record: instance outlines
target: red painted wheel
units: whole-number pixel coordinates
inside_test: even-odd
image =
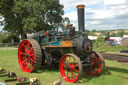
[[[61,58],[59,67],[61,75],[65,81],[70,82],[76,82],[81,76],[83,70],[82,65],[79,58],[75,55],[73,54],[67,54],[65,55]]]
[[[18,51],[18,59],[20,67],[22,70],[22,71],[27,72],[31,72],[35,71],[40,67],[42,60],[42,56],[41,49],[37,41],[33,39],[27,39],[25,40],[24,40],[20,43]]]
[[[90,62],[91,60],[92,64],[91,68],[90,68],[86,70],[87,74],[93,76],[97,76],[101,74],[104,69],[105,65],[105,63],[103,57],[97,52],[93,52],[95,53],[92,53],[90,57]]]

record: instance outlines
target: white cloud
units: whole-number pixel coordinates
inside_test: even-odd
[[[93,5],[101,2],[103,0],[60,0],[60,3],[64,5],[64,10],[70,10],[70,9],[75,7],[80,4],[83,4],[87,6]]]
[[[99,24],[102,22],[97,20],[95,21],[91,21],[87,23],[94,25]]]
[[[85,0],[86,5],[88,6],[97,4],[102,2],[102,0]]]
[[[77,20],[78,22],[77,17],[77,12],[76,11],[72,11],[70,12],[65,14],[63,17],[68,17],[70,19],[70,23],[74,25],[72,26],[75,26],[77,28],[78,26],[77,27],[78,23]],[[79,29],[77,29],[75,29],[77,30]]]
[[[74,7],[75,7],[79,4],[84,4],[83,0],[60,0],[60,3],[64,5],[64,10],[69,10]]]
[[[104,0],[104,4],[107,5],[111,5],[120,4],[124,4],[125,2],[125,0]]]
[[[89,18],[91,19],[105,19],[112,18],[114,16],[112,12],[109,10],[107,10],[103,8],[104,9],[94,9],[96,10],[92,9],[89,9],[85,12],[92,12],[94,14],[90,15],[86,15],[91,17]]]
[[[76,21],[77,19],[77,12],[76,11],[72,11],[70,12],[65,14],[64,17],[70,17],[68,18],[72,21]]]
[[[108,11],[112,11],[111,12],[114,18],[115,17],[123,15],[122,16],[125,14],[128,14],[128,0],[104,0],[105,6]]]
[[[71,9],[73,8],[77,8],[75,7],[79,4],[84,4],[86,5],[85,16],[85,21],[86,19],[85,24],[86,22],[85,26],[90,29],[112,29],[112,28],[114,29],[116,24],[117,24],[119,25],[119,29],[124,26],[128,28],[128,24],[127,20],[128,18],[126,14],[128,14],[128,0],[60,0],[63,4],[65,8],[64,9],[65,11],[69,10],[68,11],[67,13],[66,11],[64,16],[69,17],[69,19],[72,21],[70,22],[76,25],[77,19],[77,10]]]

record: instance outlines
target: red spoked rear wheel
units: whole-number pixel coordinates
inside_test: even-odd
[[[35,71],[40,67],[42,59],[42,55],[40,47],[37,41],[33,39],[27,39],[25,40],[24,40],[20,43],[18,51],[18,58],[19,64],[22,70],[22,71],[27,72],[31,72]]]
[[[82,65],[79,58],[75,55],[73,54],[67,54],[65,55],[61,58],[59,67],[60,71],[61,74],[64,80],[68,82],[76,82],[81,76],[83,69],[82,70]]]
[[[86,70],[87,74],[93,76],[97,76],[101,74],[104,69],[105,65],[105,63],[103,57],[97,52],[93,52],[90,56],[90,60],[92,63],[92,64],[91,68],[90,68]]]

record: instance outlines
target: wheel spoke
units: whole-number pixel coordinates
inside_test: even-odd
[[[74,67],[78,67],[79,66],[78,62],[75,66],[74,64]]]
[[[27,42],[27,46],[28,48],[30,43],[28,42]]]
[[[29,54],[29,60],[31,57],[34,61],[34,54]]]
[[[64,67],[68,67],[64,64],[63,65]]]
[[[20,51],[20,55],[25,55],[27,53],[24,53]]]
[[[72,76],[73,74],[76,79],[77,77],[71,70]]]
[[[22,57],[22,60],[25,60],[25,57]]]
[[[73,79],[73,75],[71,75],[71,79]]]
[[[73,64],[74,66],[75,61],[74,57],[73,60],[74,58],[72,66]]]
[[[21,62],[23,64],[24,64],[29,60],[27,59],[26,59]]]
[[[98,64],[98,66],[102,67],[102,64]]]
[[[69,66],[70,64],[70,63],[66,58],[66,62],[68,63]]]
[[[26,64],[26,69],[28,69],[28,64]]]
[[[73,70],[79,73],[79,70],[78,70],[74,68]]]
[[[101,58],[100,58],[96,61],[101,61]]]
[[[34,64],[35,63],[34,59],[30,58],[30,62],[31,60]]]
[[[27,48],[27,46],[25,44],[24,42],[23,47]]]
[[[69,58],[69,63],[70,61],[70,56]]]
[[[30,63],[30,64],[34,64],[34,62],[30,60],[29,59]]]
[[[34,48],[30,48],[29,53],[30,54],[33,49]]]
[[[96,70],[99,74],[100,72],[100,70],[96,68]]]
[[[30,62],[31,70],[33,67],[32,62],[31,64]]]
[[[29,54],[30,56],[34,56],[34,54]]]
[[[67,70],[67,76],[68,78],[68,73],[69,73]]]
[[[35,57],[36,56],[30,56],[30,59],[31,57],[34,61]]]

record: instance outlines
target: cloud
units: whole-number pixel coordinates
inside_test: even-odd
[[[113,17],[113,15],[111,11],[104,9],[90,9],[86,11],[87,13],[86,14],[90,13],[89,12],[93,14],[89,14],[90,17],[88,18],[95,19],[102,19],[109,18]],[[87,16],[88,16],[88,15],[87,14]]]
[[[94,5],[98,4],[102,2],[102,0],[85,0],[85,5],[87,6]]]
[[[64,10],[69,10],[74,7],[76,7],[76,5],[85,3],[82,1],[84,0],[60,0],[60,2],[63,6],[64,4]]]
[[[80,4],[83,4],[88,6],[97,4],[101,2],[103,0],[60,0],[60,4],[64,5],[64,10],[70,10],[70,9],[75,7]]]
[[[72,21],[76,21],[77,19],[77,12],[76,11],[72,11],[70,12],[65,14],[64,17],[70,17],[68,18]]]
[[[104,0],[104,4],[107,5],[120,4],[124,4],[125,2],[125,0]]]
[[[91,30],[94,29],[98,29],[96,30],[103,29],[101,30],[106,29],[115,29],[117,24],[119,25],[119,29],[121,29],[125,27],[126,28],[128,28],[128,21],[127,23],[128,17],[128,0],[60,0],[64,5],[65,6],[64,11],[65,9],[65,14],[64,16],[69,17],[69,18],[71,21],[72,24],[73,22],[76,26],[77,20],[77,12],[76,5],[81,4],[81,3],[84,4],[86,3],[85,16],[85,21],[86,19],[85,24],[86,28]],[[68,12],[66,12],[67,11],[68,9]]]

